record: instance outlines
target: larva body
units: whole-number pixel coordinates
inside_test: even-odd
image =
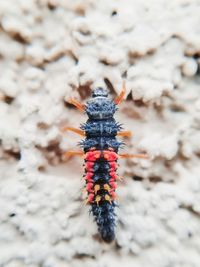
[[[108,98],[107,91],[101,88],[98,88],[93,91],[92,99],[88,101],[85,110],[89,118],[87,122],[81,127],[85,132],[86,137],[82,144],[85,155],[85,176],[86,188],[88,195],[88,201],[91,205],[91,211],[97,224],[99,232],[103,240],[110,242],[115,238],[115,210],[116,204],[115,200],[116,196],[115,192],[117,185],[116,181],[117,177],[116,170],[117,170],[118,150],[121,143],[116,138],[116,136],[121,127],[115,120],[113,116],[116,110],[116,104]]]
[[[87,122],[79,129],[72,127],[65,127],[62,131],[72,131],[86,138],[80,143],[84,151],[68,151],[64,154],[67,156],[77,155],[85,157],[85,172],[84,176],[85,180],[85,187],[88,195],[87,198],[87,203],[91,205],[91,211],[97,224],[99,232],[103,240],[107,242],[112,242],[115,238],[115,230],[116,222],[115,209],[117,205],[116,202],[116,192],[118,175],[116,174],[118,165],[117,162],[119,158],[149,158],[144,154],[118,154],[119,147],[122,143],[117,140],[116,136],[125,136],[130,137],[131,133],[130,131],[121,131],[121,125],[115,121],[114,116],[117,109],[117,105],[120,104],[124,97],[125,93],[125,83],[120,93],[114,101],[108,98],[107,90],[101,88],[97,88],[93,91],[91,99],[84,105],[74,99],[67,101],[77,107],[80,111],[85,112],[88,116]]]

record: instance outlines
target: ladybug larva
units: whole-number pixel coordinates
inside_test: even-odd
[[[116,195],[117,181],[121,178],[117,175],[118,159],[123,158],[137,157],[138,158],[147,158],[147,154],[118,154],[121,143],[117,138],[119,136],[131,136],[131,131],[122,131],[121,124],[117,123],[114,118],[114,115],[117,109],[117,105],[121,103],[125,95],[125,83],[118,97],[114,101],[108,97],[108,91],[105,89],[100,87],[93,90],[91,99],[84,105],[73,99],[68,100],[69,103],[74,105],[81,111],[86,113],[88,117],[87,122],[78,129],[71,127],[64,127],[62,131],[71,131],[85,137],[81,143],[82,151],[66,151],[65,156],[79,155],[84,157],[85,165],[85,172],[84,176],[85,182],[85,188],[87,192],[87,196],[86,203],[91,205],[91,211],[97,224],[99,233],[104,241],[109,242],[113,241],[115,237],[116,217],[115,213],[116,203]]]

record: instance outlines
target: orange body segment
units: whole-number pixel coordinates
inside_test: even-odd
[[[95,161],[100,158],[101,154],[101,151],[95,150],[94,151],[90,151],[85,154],[85,160],[90,161]]]
[[[108,161],[114,161],[118,159],[118,154],[113,151],[105,150],[103,152],[104,158]]]

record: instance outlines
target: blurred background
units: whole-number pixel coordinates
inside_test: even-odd
[[[172,1],[158,0],[143,1],[139,0],[100,0],[9,0],[0,2],[0,252],[0,267],[76,267],[80,266],[95,267],[125,266],[130,267],[200,267],[200,171],[199,167],[200,147],[200,29],[200,0],[176,0]],[[86,116],[68,104],[66,100],[73,97],[85,104],[91,94],[91,90],[97,86],[107,87],[111,98],[115,98],[120,91],[123,79],[127,82],[126,100],[120,105],[115,119],[124,125],[124,130],[131,130],[134,136],[124,141],[127,145],[122,152],[134,153],[147,152],[151,160],[131,159],[120,161],[119,175],[124,177],[117,190],[120,205],[117,210],[118,222],[115,242],[106,244],[100,239],[88,207],[83,204],[85,196],[82,190],[84,188],[82,158],[72,158],[64,161],[62,155],[67,150],[78,150],[77,144],[81,139],[73,133],[62,133],[59,128],[64,125],[78,127],[87,120]]]

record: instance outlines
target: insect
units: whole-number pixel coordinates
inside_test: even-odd
[[[85,172],[84,176],[85,182],[85,188],[87,192],[87,196],[86,203],[91,204],[91,211],[97,224],[99,233],[104,241],[109,242],[113,241],[115,237],[116,220],[115,209],[117,205],[116,200],[116,195],[117,181],[121,178],[117,175],[118,159],[123,158],[130,158],[134,157],[141,158],[147,158],[146,154],[119,154],[119,149],[122,144],[117,138],[119,136],[123,137],[132,135],[130,131],[122,131],[122,127],[121,124],[117,123],[113,117],[117,109],[117,105],[121,103],[125,95],[125,83],[124,83],[121,91],[115,100],[108,99],[108,91],[105,89],[100,87],[93,90],[91,99],[84,105],[73,99],[67,101],[77,107],[80,111],[84,112],[88,115],[88,119],[86,123],[82,125],[80,129],[69,127],[64,127],[62,131],[72,131],[86,138],[80,143],[82,150],[80,151],[69,151],[65,153],[65,156],[71,156],[75,155],[84,156],[85,164]]]

